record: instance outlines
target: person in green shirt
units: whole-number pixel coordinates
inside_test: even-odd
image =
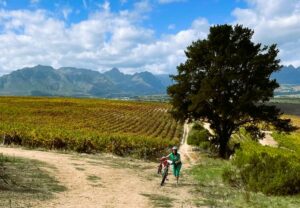
[[[176,178],[177,182],[177,184],[178,184],[180,172],[182,165],[181,159],[180,157],[180,153],[179,155],[178,150],[176,146],[175,145],[172,149],[172,153],[171,153],[167,156],[166,157],[170,160],[172,161],[173,169],[173,173]]]

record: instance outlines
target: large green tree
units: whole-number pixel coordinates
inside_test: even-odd
[[[262,121],[273,125],[280,130],[287,130],[291,128],[289,119],[280,119],[281,113],[279,109],[266,103],[272,97],[275,89],[279,87],[278,83],[270,78],[272,73],[281,69],[280,61],[277,57],[278,51],[276,45],[266,46],[251,41],[254,31],[239,25],[234,26],[228,25],[211,26],[207,39],[199,40],[191,44],[185,52],[187,59],[184,63],[177,66],[178,74],[173,76],[174,84],[168,88],[168,93],[171,98],[171,102],[173,106],[172,114],[177,120],[188,121],[204,119],[208,121],[215,133],[214,143],[219,147],[219,153],[221,157],[225,158],[229,156],[228,142],[233,132],[237,130],[242,126],[253,133],[260,133],[258,124]]]

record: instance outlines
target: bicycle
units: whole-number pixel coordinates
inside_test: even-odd
[[[169,167],[172,163],[172,161],[166,159],[168,158],[164,157],[160,159],[160,163],[158,167],[158,174],[162,174],[162,180],[160,185],[163,186],[166,180],[168,175]]]

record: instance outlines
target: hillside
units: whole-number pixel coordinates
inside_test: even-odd
[[[122,73],[116,68],[113,69],[102,74],[99,72],[87,69],[82,69],[70,67],[66,67],[55,69],[50,66],[37,65],[37,66],[30,68],[24,68],[13,72],[7,75],[0,77],[0,95],[37,96],[60,96],[83,97],[105,97],[109,98],[114,97],[126,97],[147,95],[164,94],[166,93],[166,88],[169,83],[166,79],[167,76],[156,76],[148,72],[136,73],[132,75]]]

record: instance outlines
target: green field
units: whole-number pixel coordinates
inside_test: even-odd
[[[8,144],[12,143],[34,148],[39,147],[50,149],[54,149],[71,150],[81,152],[109,152],[121,155],[131,155],[143,158],[151,158],[163,153],[169,147],[173,145],[178,144],[182,133],[182,125],[178,123],[172,118],[168,112],[170,105],[161,103],[107,100],[95,99],[50,98],[20,97],[1,97],[0,102],[0,133],[2,141]]]

